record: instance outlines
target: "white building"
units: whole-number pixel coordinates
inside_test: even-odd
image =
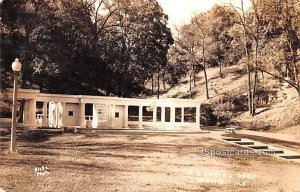
[[[87,127],[104,129],[125,128],[149,128],[167,130],[200,129],[200,102],[196,100],[186,99],[141,99],[125,98],[79,95],[45,94],[38,90],[24,89],[18,89],[18,101],[23,101],[24,104],[23,117],[18,117],[23,119],[24,126],[31,127],[36,127],[40,126],[57,128],[66,127]],[[12,100],[12,88],[5,93],[1,92],[0,100]],[[90,114],[85,113],[88,106],[92,109]],[[0,118],[0,122],[8,121],[12,119]],[[39,110],[37,108],[37,104],[43,107]],[[41,111],[41,113],[36,112]]]

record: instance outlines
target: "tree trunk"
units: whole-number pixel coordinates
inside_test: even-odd
[[[256,112],[255,100],[257,85],[257,72],[255,72],[254,77],[253,91],[252,94],[252,116],[255,116]]]
[[[165,77],[165,73],[162,74],[163,82],[163,88],[165,92],[166,90],[166,84]]]
[[[190,95],[191,100],[192,98],[192,74],[190,74],[190,90],[189,88]]]
[[[217,59],[219,60],[219,72],[220,78],[223,78],[222,69],[222,64],[220,60],[221,59]]]
[[[289,78],[289,72],[288,63],[286,63],[286,77]]]
[[[157,76],[158,87],[157,91],[158,89],[157,94],[157,99],[159,99],[160,95],[160,76],[158,71]]]
[[[206,91],[206,98],[209,99],[209,95],[208,86],[208,80],[205,66],[203,70],[204,72],[205,81]]]
[[[246,20],[244,8],[243,0],[240,0],[241,5],[241,9],[242,13],[241,20],[243,28],[243,40],[245,52],[245,55],[247,59],[247,70],[248,76],[247,81],[248,101],[248,110],[250,115],[252,115],[252,105],[251,88],[251,76],[250,61],[250,57],[248,51],[247,45],[247,41],[246,36],[247,38]]]
[[[106,96],[110,96],[111,90],[111,85],[109,81],[107,81],[105,82],[106,86]]]
[[[248,80],[247,84],[248,92],[248,110],[250,115],[252,115],[252,99],[251,94],[252,96],[251,91],[251,73],[249,64],[247,64],[247,69],[248,77],[247,81]]]
[[[151,80],[151,84],[152,96],[154,95],[154,75],[153,73]]]
[[[195,67],[193,63],[192,67],[193,81],[194,87],[196,87],[196,80],[195,75],[196,77],[195,72]]]
[[[18,58],[22,61],[23,66],[22,67],[22,71],[21,75],[22,75],[21,79],[22,79],[20,86],[20,88],[30,88],[25,84],[28,82],[32,83],[32,79],[31,81],[32,75],[32,70],[27,63],[31,63],[31,58],[30,60],[28,52],[25,48],[25,50],[22,50],[24,54],[19,56],[22,58]],[[24,42],[25,46],[23,47],[30,47],[30,30],[28,26],[26,27],[25,28],[25,37]]]
[[[300,87],[298,87],[298,109],[300,110]],[[300,111],[299,111],[299,112],[300,112]]]
[[[293,45],[293,36],[291,31],[294,29],[291,29],[292,27],[292,23],[290,12],[290,7],[289,9],[288,1],[285,1],[285,14],[286,14],[284,31],[285,33],[287,43],[289,47],[290,51],[292,55],[292,61],[294,73],[294,82],[299,85],[298,73],[296,60],[297,54],[297,48],[295,49]],[[287,28],[290,27],[291,27],[291,28]],[[288,68],[287,70],[289,70]]]
[[[294,79],[295,83],[299,85],[298,71],[297,67],[296,56],[298,54],[293,51],[293,56],[292,60],[293,58],[293,63],[294,75]]]
[[[127,62],[124,67],[123,80],[122,93],[122,97],[127,97],[127,82],[126,84],[127,80],[127,71],[128,67]]]
[[[209,99],[209,95],[208,84],[208,80],[206,71],[205,56],[204,50],[205,52],[204,45],[205,47],[204,37],[202,40],[202,50],[203,64],[203,68],[205,80],[206,94],[206,98]]]
[[[256,38],[255,49],[255,67],[256,67],[254,75],[254,82],[252,96],[252,116],[255,116],[256,112],[255,100],[257,87],[258,71],[257,72],[258,64],[258,52],[259,38],[257,34]],[[258,35],[258,32],[257,33]]]

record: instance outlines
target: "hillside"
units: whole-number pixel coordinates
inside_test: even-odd
[[[290,87],[266,74],[264,74],[264,81],[259,83],[262,90],[257,99],[258,104],[255,117],[250,116],[247,111],[247,91],[246,93],[247,83],[245,67],[246,66],[239,65],[223,68],[224,78],[220,78],[218,68],[212,68],[207,70],[209,82],[209,89],[210,99],[206,100],[205,89],[205,85],[203,72],[198,73],[196,76],[196,87],[193,87],[192,94],[194,99],[198,99],[203,102],[210,105],[215,114],[219,111],[226,120],[225,125],[236,125],[240,127],[255,130],[261,130],[273,132],[293,133],[300,134],[300,109],[297,108],[297,94],[294,88]],[[172,88],[162,95],[162,98],[168,98],[172,97],[179,98],[189,98],[189,77],[187,76],[181,80],[178,86]],[[261,73],[259,77],[263,77]]]

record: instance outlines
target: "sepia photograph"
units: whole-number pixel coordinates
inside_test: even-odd
[[[0,192],[187,192],[300,192],[300,0],[0,0]]]

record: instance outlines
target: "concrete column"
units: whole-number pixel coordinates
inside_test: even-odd
[[[200,108],[198,105],[196,108],[196,129],[200,129]]]
[[[87,126],[85,124],[85,103],[79,103],[78,118],[78,126],[83,127]]]
[[[98,126],[98,116],[96,108],[96,104],[93,104],[93,117],[92,124],[92,128],[97,128]],[[85,125],[84,126],[85,128]]]
[[[111,104],[111,125],[110,123],[111,127],[111,128],[115,128],[115,109],[116,105],[115,104]]]
[[[28,124],[28,101],[25,101],[24,105],[23,114],[23,122],[25,125]]]
[[[153,128],[157,128],[157,106],[153,106]]]
[[[36,101],[34,98],[32,101],[32,115],[34,124],[35,126],[37,122],[36,115]]]
[[[61,120],[62,126],[65,126],[66,116],[67,118],[66,104],[64,101],[62,104],[62,122]]]
[[[124,112],[124,121],[122,122],[124,122],[123,126],[124,128],[128,128],[128,105],[123,106],[125,107]]]
[[[43,113],[42,126],[48,126],[48,120],[47,115],[48,111],[47,104],[49,102],[43,102]]]
[[[36,124],[36,101],[37,100],[33,99],[29,101],[28,106],[28,125],[31,126],[36,126],[37,122]]]
[[[175,108],[173,105],[170,109],[170,118],[171,128],[172,130],[176,128],[174,128],[175,122]]]
[[[165,129],[165,107],[162,106],[161,109],[161,128],[164,129]]]
[[[107,106],[107,123],[106,121],[107,125],[106,123],[106,128],[110,128],[111,124],[111,114],[110,116],[111,112],[111,108],[110,104],[105,105]]]
[[[181,110],[181,123],[184,123],[184,107],[182,107]]]
[[[58,127],[58,102],[51,102],[51,109],[50,106],[50,102],[49,105],[51,116],[51,120],[50,117],[50,113],[49,115],[49,119],[51,123],[52,126],[51,127],[59,128]]]
[[[139,127],[142,128],[143,127],[142,124],[143,110],[143,106],[140,105],[139,108]]]
[[[64,102],[58,102],[57,104],[58,120],[58,127],[60,128],[64,127],[64,122],[65,120],[66,116],[65,112],[66,113],[65,107],[66,103]]]

